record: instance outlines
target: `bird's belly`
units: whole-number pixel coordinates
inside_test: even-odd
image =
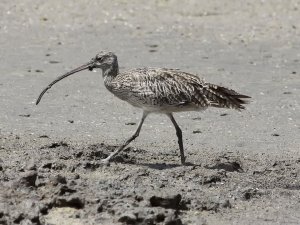
[[[181,102],[173,102],[171,103],[165,99],[155,98],[151,97],[145,98],[143,98],[140,96],[135,95],[122,92],[112,92],[115,96],[124,101],[135,107],[140,108],[144,110],[149,112],[166,113],[174,112],[193,111],[199,111],[204,110],[208,107],[199,106],[192,103],[181,104]]]
[[[177,112],[194,111],[201,111],[206,109],[208,107],[200,107],[192,106],[186,107],[188,106],[183,107],[179,106],[169,106],[163,105],[165,106],[145,106],[139,107],[146,111],[160,113],[168,113]]]
[[[181,105],[172,104],[162,103],[158,103],[154,101],[145,101],[138,99],[131,98],[129,99],[122,99],[130,104],[135,107],[143,109],[144,111],[162,113],[178,112],[189,111],[199,111],[204,110],[208,107],[203,107],[197,106],[193,104]]]

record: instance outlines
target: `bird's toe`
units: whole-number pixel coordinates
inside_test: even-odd
[[[108,166],[110,163],[109,159],[105,158],[107,159],[103,159],[100,161],[102,165]]]

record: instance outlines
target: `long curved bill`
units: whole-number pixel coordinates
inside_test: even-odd
[[[43,96],[46,92],[48,90],[56,83],[65,78],[73,74],[87,69],[92,70],[94,66],[94,62],[92,61],[79,67],[68,72],[61,76],[60,76],[52,82],[44,89],[43,90],[40,94],[36,102],[36,105],[38,105],[41,100]]]

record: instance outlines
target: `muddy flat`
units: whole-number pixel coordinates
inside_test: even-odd
[[[90,1],[5,1],[0,1],[0,41],[1,45],[0,72],[0,224],[213,224],[300,224],[300,3],[296,1],[188,1]],[[121,71],[139,67],[153,67],[176,68],[198,75],[209,82],[226,86],[253,98],[244,111],[211,108],[202,112],[175,113],[175,118],[182,129],[188,165],[182,166],[174,127],[165,115],[153,114],[147,118],[139,137],[133,142],[107,166],[101,165],[100,161],[133,134],[141,118],[142,111],[118,99],[105,89],[101,73],[82,72],[63,80],[46,93],[40,104],[36,107],[35,102],[42,89],[58,76],[88,61],[101,50],[112,51],[117,54]]]

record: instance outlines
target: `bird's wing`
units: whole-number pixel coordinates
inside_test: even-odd
[[[152,68],[144,68],[142,69],[136,69],[121,74],[114,81],[118,86],[119,91],[131,97],[145,101],[147,104],[176,105],[180,106],[181,105],[194,104],[200,106],[206,106],[210,103],[202,92],[203,88],[206,88],[207,84],[197,76],[177,70],[172,69]]]

